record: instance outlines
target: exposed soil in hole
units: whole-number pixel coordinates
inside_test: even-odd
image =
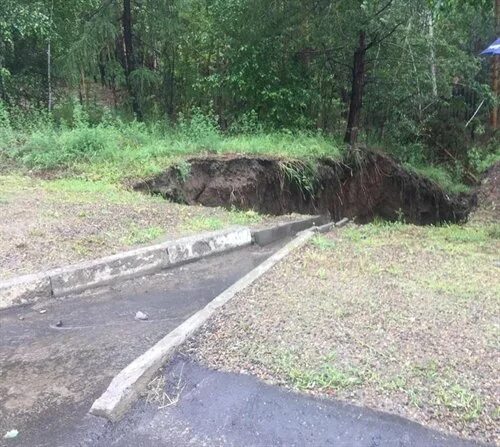
[[[162,196],[179,203],[234,207],[242,209],[251,209],[263,213],[277,215],[294,212],[307,214],[329,213],[334,220],[342,217],[355,218],[361,223],[367,222],[376,217],[393,220],[404,217],[406,221],[419,224],[429,224],[446,221],[457,222],[465,220],[469,212],[470,202],[468,198],[447,195],[436,183],[405,169],[391,158],[374,152],[367,152],[361,157],[340,163],[328,158],[318,159],[314,167],[303,162],[267,157],[252,157],[240,155],[191,158],[184,167],[173,167],[154,178],[135,185],[136,189]]]

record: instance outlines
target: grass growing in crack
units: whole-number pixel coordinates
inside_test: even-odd
[[[183,365],[179,374],[178,377],[171,377],[168,382],[163,373],[161,373],[151,380],[148,385],[145,394],[147,404],[148,403],[152,403],[157,405],[158,409],[166,408],[177,404],[186,385],[183,380],[182,374],[184,365]],[[166,391],[167,387],[169,388],[169,392]]]

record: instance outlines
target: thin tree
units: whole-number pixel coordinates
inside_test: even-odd
[[[133,44],[133,28],[132,19],[131,0],[123,0],[123,8],[122,23],[124,44],[125,60],[125,74],[127,87],[132,103],[132,107],[134,114],[138,120],[142,120],[143,116],[138,97],[132,82],[131,75],[136,68],[136,61]]]
[[[344,140],[348,144],[352,146],[356,144],[359,132],[360,124],[361,114],[367,69],[366,58],[367,51],[372,47],[379,44],[391,36],[402,23],[397,23],[393,28],[384,34],[375,34],[375,37],[367,44],[366,32],[363,30],[360,31],[358,37],[358,44],[354,53],[352,71],[351,91],[348,118]],[[393,2],[390,1],[384,9]]]

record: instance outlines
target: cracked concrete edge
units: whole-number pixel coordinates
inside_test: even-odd
[[[310,230],[304,230],[291,241],[266,260],[219,295],[202,309],[193,315],[159,341],[152,347],[133,361],[113,378],[107,389],[93,404],[90,410],[91,414],[103,417],[114,422],[119,421],[145,388],[158,370],[173,354],[180,345],[206,322],[214,314],[216,310],[224,305],[238,293],[242,291],[289,254],[305,244],[316,233]]]
[[[114,281],[151,273],[175,265],[248,245],[252,242],[250,229],[245,227],[232,227],[224,230],[199,234],[136,249],[91,261],[87,261],[70,266],[30,275],[24,275],[0,282],[0,309],[26,304],[33,303],[41,299],[48,299],[72,293],[76,293],[89,288],[108,284]]]
[[[316,215],[287,222],[276,225],[270,228],[261,229],[252,231],[252,238],[253,242],[260,246],[264,246],[271,243],[284,238],[287,237],[293,236],[301,231],[308,229],[314,226],[320,226],[326,224],[330,221],[330,215]]]

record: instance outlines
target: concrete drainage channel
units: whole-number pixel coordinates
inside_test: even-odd
[[[307,243],[314,234],[319,232],[324,233],[330,231],[334,226],[341,227],[347,223],[349,219],[343,219],[336,223],[331,222],[317,226],[311,226],[307,229],[299,232],[296,237],[255,268],[211,301],[204,307],[163,338],[143,354],[132,362],[117,375],[113,379],[107,390],[93,404],[90,412],[95,415],[104,417],[114,422],[118,421],[130,407],[144,389],[161,366],[170,358],[181,344],[198,329],[221,307],[229,301],[238,293],[250,285],[290,253]],[[299,228],[304,226],[304,221],[292,223],[259,233],[254,234],[254,239],[268,243],[289,235]]]
[[[326,222],[328,218],[316,216],[253,232],[241,227],[182,239],[71,267],[33,276],[38,280],[48,276],[50,294],[35,294],[27,276],[0,285],[3,309],[0,313],[0,381],[6,390],[0,398],[0,431],[5,432],[13,428],[19,429],[21,445],[56,445],[61,416],[65,418],[68,427],[75,427],[92,405],[92,412],[114,421],[120,418],[156,371],[185,339],[236,293],[261,275],[292,250],[307,242],[313,234],[311,227],[316,231],[327,231],[335,224]],[[55,275],[65,273],[70,277],[88,278],[87,285],[77,282],[72,290],[90,289],[59,298],[63,292],[57,292]],[[57,393],[75,387],[79,389],[75,402],[68,407]],[[136,310],[148,311],[151,317],[147,322],[133,321]],[[131,267],[116,270],[105,268],[110,259],[116,264]],[[29,410],[22,404],[24,395],[35,396]],[[154,259],[168,260],[167,267],[155,267]],[[47,387],[57,394],[47,398]],[[13,402],[18,402],[18,412],[11,408]],[[54,323],[63,320],[60,328]],[[108,389],[98,398],[109,383]]]
[[[187,262],[196,260],[207,256],[250,245],[252,241],[260,245],[265,245],[296,233],[307,228],[324,224],[329,220],[327,216],[315,216],[281,224],[267,229],[252,231],[245,227],[235,227],[225,230],[201,234],[134,250],[99,259],[35,274],[19,276],[0,283],[0,309],[18,305],[29,304],[40,300],[63,296],[129,278],[149,274]]]

